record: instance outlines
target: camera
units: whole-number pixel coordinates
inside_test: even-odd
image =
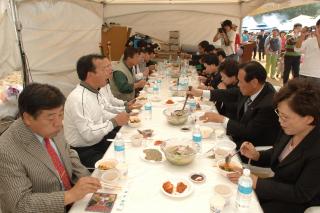
[[[218,28],[218,32],[221,33],[225,32],[224,31],[224,28]]]

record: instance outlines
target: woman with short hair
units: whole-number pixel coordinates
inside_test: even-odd
[[[278,114],[282,131],[273,147],[268,150],[258,152],[250,142],[244,142],[241,146],[240,150],[242,155],[252,160],[253,165],[265,167],[271,167],[274,173],[274,177],[263,179],[252,174],[253,186],[265,213],[278,212],[303,213],[306,208],[313,206],[320,205],[320,127],[319,123],[320,115],[320,89],[318,85],[304,79],[294,79],[281,89],[275,96],[276,113]],[[237,182],[240,174],[233,173],[228,176],[231,181]]]

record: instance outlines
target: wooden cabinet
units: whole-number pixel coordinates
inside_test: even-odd
[[[246,43],[241,45],[243,48],[243,53],[241,57],[240,56],[240,61],[238,62],[242,63],[246,63],[251,61],[252,57],[253,50],[256,44],[255,42],[248,42],[250,43]]]
[[[123,53],[125,49],[125,45],[129,37],[132,29],[124,26],[112,26],[108,28],[106,27],[102,27],[101,38],[101,44],[102,50],[105,56],[109,57],[109,55],[111,56],[111,60],[114,61],[118,61],[123,54]]]

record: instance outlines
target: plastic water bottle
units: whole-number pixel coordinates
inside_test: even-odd
[[[197,152],[200,153],[201,153],[202,149],[202,134],[201,136],[200,126],[197,124],[196,124],[192,134],[192,139],[195,144]]]
[[[250,170],[248,169],[244,169],[243,171],[243,175],[239,178],[238,185],[238,189],[236,201],[236,205],[238,209],[247,209],[249,208],[253,190],[252,189],[252,180],[250,176]]]
[[[196,99],[190,99],[189,102],[189,108],[191,112],[195,112],[196,110],[197,104],[195,100]]]
[[[159,89],[160,89],[162,81],[161,78],[158,78],[156,82],[157,84]]]
[[[159,87],[157,81],[153,86],[153,95],[155,96],[159,96]]]
[[[115,139],[114,144],[115,157],[118,162],[125,162],[125,143],[122,137],[122,134],[118,132]]]
[[[152,118],[152,105],[150,101],[148,101],[145,105],[144,107],[145,111],[145,117],[147,120],[151,120]]]

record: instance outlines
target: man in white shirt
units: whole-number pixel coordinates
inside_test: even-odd
[[[86,166],[92,168],[97,160],[101,159],[110,144],[106,139],[112,139],[121,126],[127,124],[129,116],[126,112],[114,113],[108,111],[109,109],[105,98],[99,93],[99,89],[105,86],[108,79],[108,75],[103,60],[105,58],[99,55],[92,54],[81,57],[77,63],[77,72],[78,76],[81,81],[69,95],[65,103],[64,116],[64,132],[67,140],[71,147],[78,152],[81,162]]]
[[[221,28],[219,28],[214,38],[213,37],[213,42],[215,42],[219,40],[220,38],[221,42],[221,47],[224,51],[226,54],[227,58],[232,58],[234,59],[236,57],[234,47],[235,49],[235,41],[236,33],[232,28],[232,23],[230,20],[226,20],[221,24]]]
[[[308,33],[308,28],[303,28],[301,34],[301,35],[295,46],[295,51],[301,52],[304,53],[304,61],[301,67],[300,73],[300,77],[302,77],[310,79],[319,83],[320,83],[320,68],[319,70],[320,64],[320,19],[316,22],[315,37],[310,38],[306,40],[305,41],[306,37],[311,33],[309,31]]]

